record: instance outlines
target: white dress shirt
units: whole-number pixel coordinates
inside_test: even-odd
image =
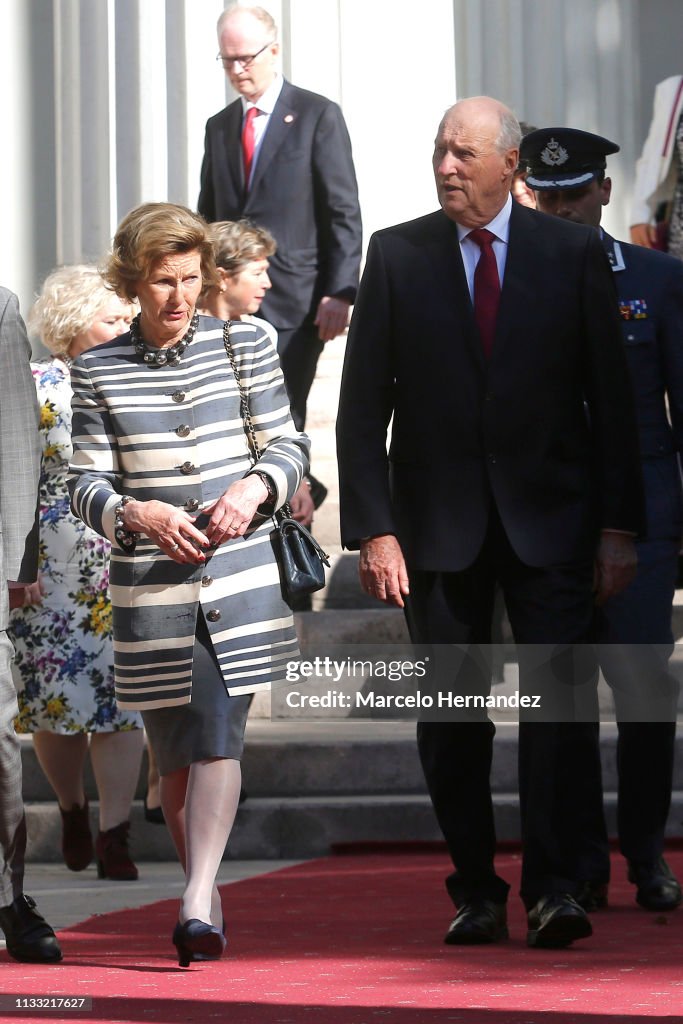
[[[512,196],[508,195],[507,201],[497,215],[487,224],[483,226],[493,233],[496,237],[492,244],[497,263],[499,279],[502,285],[507,256],[509,236],[509,224],[512,206]],[[457,231],[470,295],[473,299],[474,275],[481,253],[481,248],[476,243],[467,237],[472,229],[456,223]]]
[[[251,182],[258,160],[262,141],[276,102],[280,94],[283,84],[283,78],[281,74],[277,73],[272,83],[255,103],[247,100],[242,96],[243,122],[249,108],[256,107],[258,112],[253,121],[255,145],[248,186]]]

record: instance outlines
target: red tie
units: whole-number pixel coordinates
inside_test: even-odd
[[[492,245],[496,237],[490,230],[483,228],[471,231],[467,236],[480,247],[480,257],[474,273],[474,313],[486,358],[490,357],[493,345],[497,316],[500,300],[500,283],[496,258]]]
[[[253,106],[247,109],[243,125],[242,134],[242,146],[244,173],[245,189],[249,189],[249,182],[255,147],[255,142],[254,119],[259,112],[257,108]]]

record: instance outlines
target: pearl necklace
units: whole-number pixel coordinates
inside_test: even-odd
[[[179,365],[183,353],[195,335],[199,322],[199,316],[196,312],[193,316],[186,334],[172,346],[165,349],[158,348],[148,345],[141,336],[140,329],[141,313],[132,320],[130,328],[131,340],[136,352],[146,364],[156,367],[165,365],[174,366]]]

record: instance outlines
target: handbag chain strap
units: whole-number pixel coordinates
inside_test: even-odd
[[[248,444],[253,460],[255,466],[262,454],[257,438],[250,411],[248,393],[242,382],[235,355],[230,338],[231,322],[227,319],[224,323],[223,334],[224,347],[231,365],[240,396],[240,411],[246,431]],[[285,516],[291,517],[291,506],[286,502],[280,509],[275,512],[273,518]]]

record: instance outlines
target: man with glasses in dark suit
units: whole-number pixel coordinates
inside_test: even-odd
[[[259,313],[277,329],[279,354],[296,429],[304,430],[307,399],[324,343],[342,334],[348,323],[349,308],[355,299],[361,255],[361,218],[350,140],[340,106],[324,97],[292,85],[277,71],[277,25],[265,9],[232,4],[223,12],[217,25],[220,61],[239,98],[207,122],[198,210],[209,222],[246,218],[271,231],[278,245],[268,268],[272,286],[264,299]]]

